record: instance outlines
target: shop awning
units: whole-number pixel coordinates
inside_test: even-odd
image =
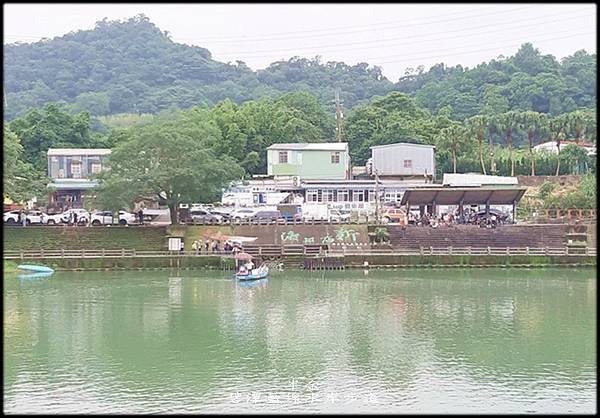
[[[411,189],[406,190],[400,203],[404,205],[408,202],[411,206],[415,205],[430,205],[434,203],[437,205],[459,205],[461,201],[465,204],[485,204],[488,200],[490,205],[508,205],[519,201],[522,197],[527,189],[524,187],[511,187],[507,186],[503,187],[493,186],[495,187],[454,187],[450,188],[444,187]]]

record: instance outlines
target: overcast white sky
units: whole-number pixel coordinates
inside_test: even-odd
[[[565,4],[281,4],[41,4],[4,4],[4,43],[37,41],[44,37],[50,38],[81,29],[92,29],[95,22],[106,17],[110,20],[129,18],[142,12],[162,30],[170,32],[175,42],[201,46],[211,51],[213,59],[224,62],[242,60],[254,70],[264,68],[272,62],[296,56],[311,58],[319,54],[323,61],[341,61],[352,65],[362,61],[381,66],[386,77],[395,82],[409,68],[424,65],[426,69],[438,62],[453,65],[473,66],[501,55],[513,55],[521,43],[531,42],[544,54],[551,54],[560,59],[582,48],[591,53],[596,53],[596,7],[595,3]]]

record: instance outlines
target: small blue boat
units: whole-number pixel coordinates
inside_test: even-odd
[[[268,266],[265,265],[251,271],[251,272],[244,274],[237,273],[235,276],[238,280],[242,281],[259,280],[267,277],[269,270]]]
[[[52,273],[55,271],[51,268],[46,266],[38,265],[28,265],[22,264],[17,266],[17,269],[24,270],[41,273]]]
[[[20,279],[38,279],[52,276],[54,272],[36,272],[38,273],[22,274],[18,275],[17,278]]]

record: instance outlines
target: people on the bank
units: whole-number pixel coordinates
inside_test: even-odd
[[[138,212],[139,221],[140,225],[143,225],[144,217],[143,210],[140,208]]]

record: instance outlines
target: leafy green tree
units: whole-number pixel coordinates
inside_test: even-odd
[[[596,122],[596,117],[595,112],[591,112],[582,110],[580,110],[561,115],[564,119],[565,124],[564,128],[569,135],[574,137],[576,143],[579,143],[587,133],[591,133],[595,130]]]
[[[435,138],[437,147],[441,149],[449,149],[452,156],[453,174],[457,172],[457,155],[459,148],[466,147],[469,135],[467,129],[458,124],[454,124],[446,128],[443,128]]]
[[[547,127],[548,120],[546,116],[537,112],[531,111],[525,111],[520,114],[521,124],[527,131],[529,152],[530,156],[531,170],[530,176],[535,176],[535,159],[533,155],[533,144],[535,135]]]
[[[482,172],[485,176],[487,174],[486,171],[483,154],[483,146],[485,139],[485,133],[488,127],[489,121],[487,117],[482,115],[476,115],[466,120],[466,124],[471,134],[475,134],[477,138],[478,144],[479,158],[481,166]]]
[[[181,202],[213,202],[230,181],[241,178],[243,171],[231,157],[223,155],[218,156],[211,148],[216,133],[214,127],[206,123],[189,123],[179,124],[175,121],[170,123],[155,124],[132,130],[130,139],[117,145],[107,160],[107,170],[98,175],[99,183],[97,194],[99,202],[121,206],[132,203],[138,196],[152,196],[165,202],[169,208],[172,223],[178,223],[177,208]]]
[[[5,126],[3,130],[3,195],[17,202],[28,200],[34,197],[38,197],[49,192],[46,186],[49,180],[44,173],[34,169],[32,165],[23,160],[23,148],[16,134]]]
[[[560,157],[559,157],[563,167],[567,168],[568,172],[572,174],[579,174],[588,170],[589,162],[590,158],[588,155],[587,151],[583,148],[574,144],[568,144],[561,152]]]
[[[560,115],[549,120],[548,128],[551,135],[556,144],[557,148],[557,164],[556,169],[555,176],[558,176],[560,172],[560,164],[561,160],[560,156],[561,150],[561,143],[566,137],[565,133],[565,129],[568,124],[568,118],[564,115]]]
[[[84,112],[73,115],[53,104],[49,104],[43,109],[31,109],[24,117],[13,120],[9,125],[10,129],[21,139],[21,143],[24,149],[24,154],[26,161],[32,163],[35,169],[43,172],[47,170],[47,149],[52,148],[92,148],[98,145],[91,134],[89,113]]]
[[[384,97],[378,97],[371,102],[356,107],[347,118],[345,128],[345,134],[349,144],[351,156],[355,164],[364,164],[370,156],[370,147],[400,142],[423,143],[432,143],[434,134],[438,131],[436,124],[443,122],[441,117],[438,121],[432,118],[429,112],[419,107],[414,99],[403,93],[393,92]]]
[[[510,172],[511,177],[515,175],[515,163],[512,157],[513,139],[513,135],[514,131],[522,127],[518,112],[514,111],[510,111],[505,113],[498,115],[493,119],[493,123],[497,130],[504,132],[506,140],[508,147],[509,157],[511,168]]]

